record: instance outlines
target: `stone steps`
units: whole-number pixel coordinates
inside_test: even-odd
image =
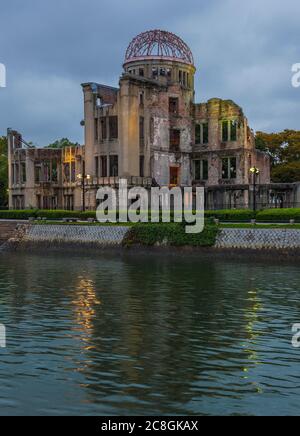
[[[0,222],[0,244],[5,242],[11,238],[13,237],[17,227],[17,223],[15,222]]]

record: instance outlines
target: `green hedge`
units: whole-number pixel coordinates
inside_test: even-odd
[[[13,219],[26,220],[30,217],[36,217],[37,215],[37,211],[35,210],[1,210],[0,213],[0,219]]]
[[[300,209],[270,209],[268,210],[259,211],[255,212],[250,210],[230,210],[210,211],[206,211],[205,214],[206,218],[216,218],[223,222],[249,222],[253,219],[257,219],[257,221],[262,222],[288,222],[293,218],[296,222],[300,222]]]
[[[213,218],[213,217],[220,220],[221,221],[244,222],[248,222],[255,218],[257,214],[253,211],[249,210],[219,210],[217,211],[206,211],[205,214],[206,218]]]
[[[256,217],[257,221],[264,222],[262,221],[271,222],[288,222],[293,219],[297,222],[300,222],[300,209],[275,209],[265,210],[258,212]]]
[[[60,220],[64,218],[76,218],[80,219],[85,220],[89,218],[96,218],[96,212],[86,212],[74,211],[52,210],[40,210],[34,209],[32,210],[0,210],[0,219],[12,219],[27,220],[32,217],[35,218],[41,217],[42,218],[46,218],[50,220]]]
[[[256,213],[250,210],[229,210],[207,211],[205,213],[206,220],[212,220],[212,218],[216,218],[223,222],[249,222],[253,219],[256,219],[261,222],[265,221],[268,222],[288,222],[293,218],[296,222],[300,222],[300,209],[272,209],[268,210],[260,211]],[[41,210],[34,209],[30,210],[0,210],[0,219],[8,219],[27,220],[31,217],[38,218],[38,217],[45,218],[49,220],[60,220],[64,218],[75,218],[85,220],[92,218],[96,219],[96,215],[95,211],[89,212],[72,211],[54,210]]]
[[[80,219],[85,220],[89,218],[96,218],[96,211],[88,212],[73,211],[55,210],[42,210],[34,209],[32,210],[6,210],[0,211],[0,219],[15,219],[26,220],[31,217],[38,218],[36,217],[46,218],[50,220],[59,220],[65,218],[76,218]],[[207,219],[215,217],[223,221],[249,221],[255,217],[254,213],[248,210],[225,210],[223,211],[206,211],[205,215]],[[173,214],[171,212],[171,219],[173,218]]]
[[[126,246],[130,246],[136,244],[150,246],[159,245],[180,246],[209,247],[214,246],[218,232],[217,226],[210,224],[205,226],[204,232],[197,234],[186,234],[184,225],[171,223],[165,224],[152,224],[138,224],[132,227],[128,233],[123,243]]]

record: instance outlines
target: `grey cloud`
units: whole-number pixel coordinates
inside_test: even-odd
[[[82,130],[79,124],[82,117],[82,98],[80,82],[95,81],[117,85],[125,50],[132,37],[146,29],[161,28],[177,33],[189,44],[194,54],[197,71],[196,83],[197,101],[203,101],[212,97],[231,98],[243,107],[253,129],[277,130],[285,128],[299,129],[298,117],[300,89],[291,88],[291,65],[300,61],[299,45],[300,31],[298,21],[300,6],[299,0],[270,0],[246,2],[235,0],[192,0],[180,3],[169,0],[154,0],[147,2],[132,0],[54,0],[50,1],[30,0],[1,0],[0,61],[7,65],[8,87],[0,90],[0,135],[9,126],[23,131],[26,138],[42,145],[63,136],[82,142]]]

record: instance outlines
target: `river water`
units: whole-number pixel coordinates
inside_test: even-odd
[[[101,415],[196,415],[259,415],[263,414],[298,415],[300,411],[300,349],[292,348],[292,325],[300,321],[300,268],[295,264],[269,262],[268,263],[206,259],[198,255],[132,255],[78,256],[11,254],[1,253],[0,258],[0,323],[6,326],[7,348],[0,348],[0,415],[68,414]]]

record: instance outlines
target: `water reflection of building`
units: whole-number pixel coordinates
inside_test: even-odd
[[[133,403],[135,412],[147,410],[183,413],[182,404],[186,404],[188,414],[191,402],[226,394],[232,377],[238,377],[252,392],[257,392],[259,384],[251,372],[260,362],[257,343],[260,333],[257,329],[262,303],[256,284],[256,270],[246,263],[234,268],[231,263],[207,260],[192,256],[188,259],[181,257],[111,257],[107,256],[93,259],[81,257],[63,258],[49,256],[46,263],[43,258],[36,256],[12,257],[5,260],[5,275],[0,278],[14,286],[6,297],[11,303],[12,319],[17,327],[28,321],[28,313],[33,326],[38,322],[37,340],[41,336],[63,358],[70,378],[75,371],[85,392],[85,401],[96,404],[113,402],[128,411]],[[58,335],[58,344],[53,340]],[[237,387],[236,396],[240,393]]]
[[[188,403],[196,396],[208,395],[207,380],[211,380],[211,395],[215,394],[213,386],[223,382],[225,389],[226,378],[238,373],[246,382],[247,372],[259,364],[254,343],[258,336],[255,325],[260,308],[260,301],[253,286],[253,282],[248,280],[245,267],[245,274],[235,278],[226,264],[205,262],[195,268],[195,261],[184,262],[184,269],[181,260],[176,259],[171,263],[162,259],[149,259],[147,267],[143,259],[129,259],[110,262],[111,281],[102,287],[101,296],[102,305],[96,309],[98,315],[92,318],[93,327],[89,336],[89,344],[95,345],[86,351],[89,363],[84,369],[84,373],[89,381],[87,388],[94,400],[111,395],[114,390],[110,384],[98,385],[93,382],[95,372],[101,374],[108,374],[119,387],[120,406],[123,398],[134,398],[141,401],[141,407],[148,402],[159,403],[161,407],[169,407],[170,398],[174,398],[174,408],[177,401]],[[90,274],[96,284],[99,277],[101,273]],[[97,350],[101,352],[101,358],[92,359]],[[224,283],[230,283],[233,287],[224,289]],[[252,384],[256,381],[248,380]]]
[[[77,331],[80,335],[82,341],[86,343],[87,350],[89,347],[90,336],[92,335],[96,313],[96,306],[101,305],[101,301],[97,298],[96,291],[97,293],[95,284],[92,279],[80,277],[78,279],[79,283],[74,290],[74,299],[72,303],[74,310],[75,315],[74,326],[74,331]]]

